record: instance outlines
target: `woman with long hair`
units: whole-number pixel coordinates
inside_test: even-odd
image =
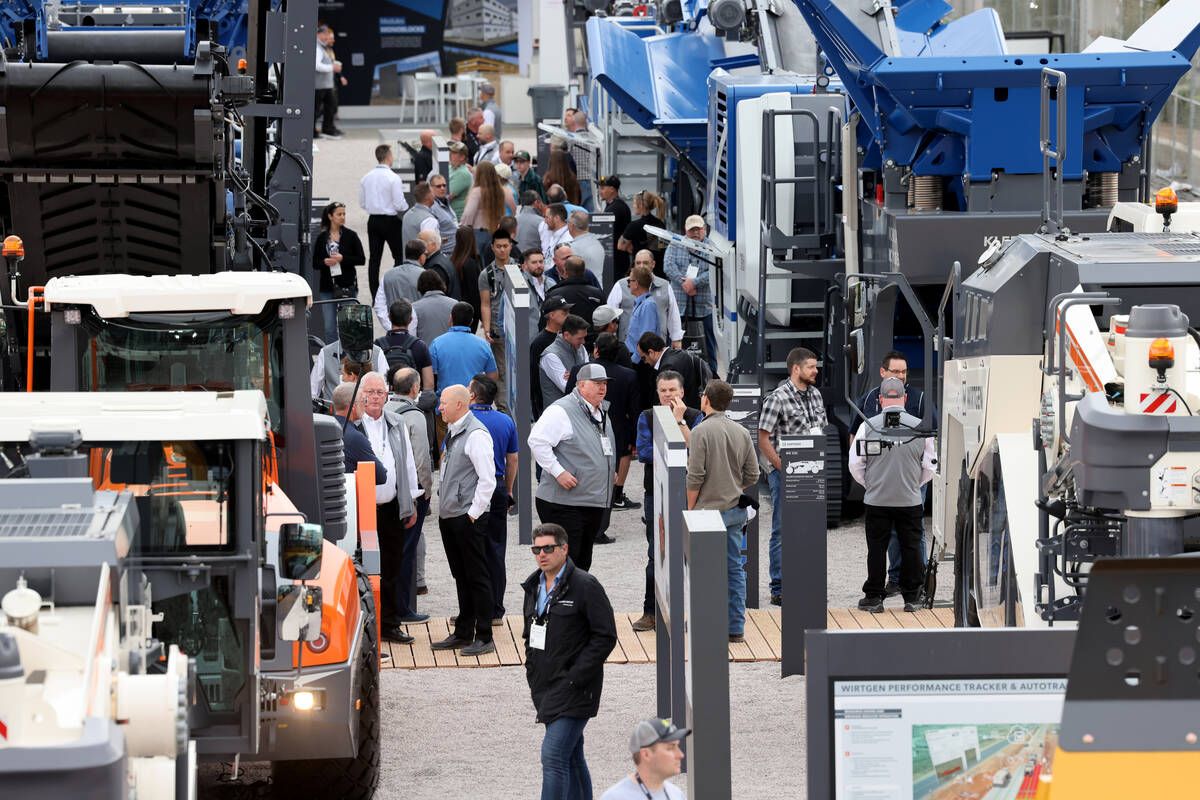
[[[331,300],[337,297],[355,298],[357,294],[357,267],[366,263],[366,258],[361,241],[354,231],[345,226],[346,214],[345,204],[338,202],[332,202],[324,207],[321,217],[321,232],[313,245],[313,269],[319,275],[318,298],[322,300]],[[325,303],[320,306],[324,321],[326,343],[337,340],[336,311],[337,304]]]
[[[458,227],[455,247],[451,255],[451,262],[457,274],[462,293],[462,300],[472,305],[475,311],[474,318],[471,326],[473,332],[477,329],[480,317],[481,298],[478,286],[480,267],[474,231],[470,226],[464,224]]]
[[[474,183],[468,194],[464,212],[460,222],[474,229],[477,243],[477,250],[481,250],[498,226],[501,218],[509,207],[516,209],[516,204],[511,187],[501,182],[496,172],[494,163],[487,161],[482,161],[475,166]]]
[[[664,277],[663,268],[664,247],[659,239],[646,233],[645,229],[647,225],[665,229],[665,200],[654,193],[643,190],[633,196],[633,214],[637,216],[626,227],[617,244],[618,249],[634,255],[642,249],[649,249],[655,258],[655,274]]]
[[[547,169],[543,179],[544,186],[548,190],[555,184],[562,186],[567,196],[568,202],[578,205],[581,201],[581,188],[575,172],[571,169],[569,160],[566,152],[559,150],[550,150]]]

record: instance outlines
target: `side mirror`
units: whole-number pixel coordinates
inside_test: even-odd
[[[320,588],[288,584],[277,587],[277,596],[278,639],[285,641],[315,641],[321,634],[322,592]]]
[[[343,304],[338,306],[337,321],[338,334],[343,352],[353,361],[360,362],[370,361],[374,335],[372,308],[364,304]]]
[[[305,581],[319,578],[324,539],[321,525],[305,523],[284,523],[280,525],[278,548],[278,567],[280,576],[285,579]]]
[[[861,328],[857,328],[849,332],[848,342],[845,348],[845,354],[848,362],[852,370],[857,374],[863,374],[865,367],[865,343],[864,334]]]

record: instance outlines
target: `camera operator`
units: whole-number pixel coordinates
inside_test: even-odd
[[[884,610],[887,546],[894,525],[899,540],[901,554],[900,587],[907,613],[918,611],[923,580],[921,542],[923,504],[921,500],[921,486],[933,477],[936,462],[934,437],[920,434],[920,420],[904,411],[906,396],[904,382],[891,376],[882,381],[879,394],[882,411],[860,427],[849,457],[849,472],[864,487],[865,525],[868,550],[867,562],[868,577],[863,586],[864,597],[858,604],[859,609],[881,614]]]

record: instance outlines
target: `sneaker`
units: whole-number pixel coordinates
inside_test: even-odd
[[[633,630],[640,632],[655,630],[656,619],[654,614],[644,614],[632,624]]]
[[[428,595],[429,591],[427,586],[418,586],[416,593],[418,595]]]
[[[602,545],[611,544],[616,541],[616,539],[603,533],[599,533],[594,539],[594,544],[598,544]]]
[[[460,650],[460,655],[469,657],[482,655],[495,652],[495,644],[491,641],[483,641],[478,639]]]
[[[886,585],[885,588],[886,597],[892,597],[901,594],[901,589],[898,582],[889,580]]]
[[[491,622],[492,627],[503,627],[505,624],[503,613],[498,616],[493,618]]]
[[[905,602],[903,610],[910,613],[915,612],[921,610],[921,606],[919,602]]]
[[[413,613],[400,619],[401,624],[407,625],[408,624],[422,624],[427,623],[430,618],[428,614]]]
[[[622,497],[613,501],[611,508],[615,510],[626,510],[641,509],[641,503],[632,500],[625,496]]]
[[[338,140],[342,139],[344,134],[340,131],[335,131],[331,133],[327,132],[322,132],[321,138],[327,139]]]
[[[770,599],[770,605],[781,606],[782,604],[782,595],[779,593],[772,593]]]
[[[315,140],[323,138],[322,132],[318,131],[314,131],[313,138]]]
[[[730,643],[738,643],[746,641],[743,633],[729,633],[728,638]]]
[[[884,609],[883,598],[867,596],[861,599],[858,603],[858,609],[872,613],[883,613]]]

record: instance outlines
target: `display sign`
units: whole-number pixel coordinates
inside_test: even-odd
[[[506,364],[504,389],[507,398],[508,410],[516,425],[518,441],[528,441],[532,423],[529,364],[530,341],[528,316],[538,312],[530,307],[530,290],[519,267],[509,263],[500,274],[503,294],[501,312]],[[517,479],[514,485],[514,495],[517,502],[519,543],[531,544],[532,520],[534,510],[532,461],[528,447],[521,447],[518,453]]]
[[[798,520],[799,524],[783,525],[781,532],[782,569],[785,579],[781,633],[781,669],[784,676],[804,673],[804,631],[822,629],[826,626],[827,597],[826,488],[825,459],[826,438],[823,433],[779,436],[777,450],[781,460],[781,512],[783,520]]]
[[[1066,687],[1065,676],[1036,678],[835,681],[833,689],[835,796],[839,800],[872,800],[883,797],[907,800],[1010,798],[1034,797],[1040,781],[1050,779]]]
[[[589,231],[597,236],[603,244],[605,255],[603,274],[597,277],[601,279],[602,286],[612,287],[614,279],[614,244],[613,230],[615,222],[615,217],[612,213],[598,212],[591,214]]]

